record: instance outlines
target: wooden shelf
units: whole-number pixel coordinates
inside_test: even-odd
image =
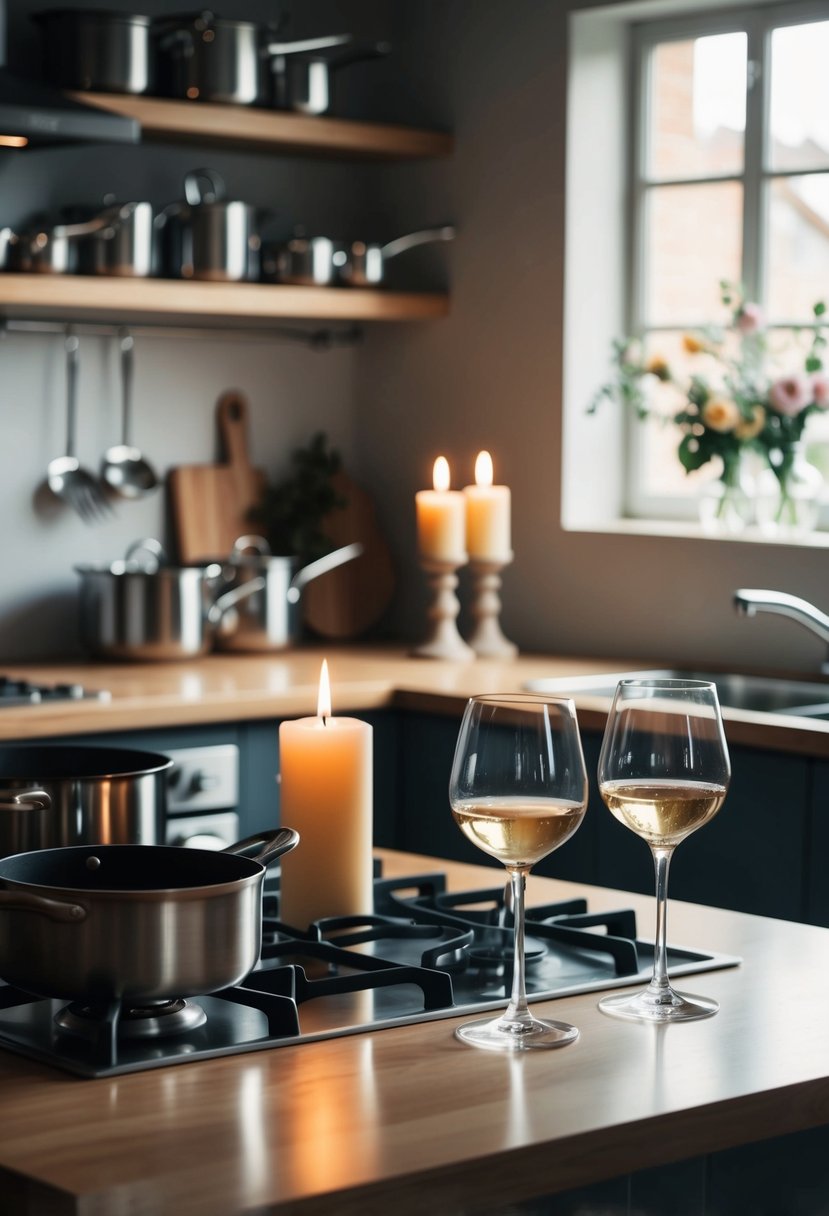
[[[267,326],[269,322],[289,318],[340,321],[389,321],[434,319],[448,315],[448,296],[438,293],[405,293],[374,289],[306,287],[302,286],[39,274],[0,274],[0,316],[19,319],[106,320],[116,317],[124,322],[181,324]]]
[[[135,119],[141,124],[143,140],[169,141],[179,137],[201,143],[345,158],[406,159],[449,156],[453,149],[453,137],[445,132],[285,112],[244,106],[168,100],[124,95],[78,92],[70,95],[83,103]]]

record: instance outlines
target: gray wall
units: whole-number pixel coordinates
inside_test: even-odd
[[[459,239],[423,273],[451,264],[452,312],[447,321],[369,326],[361,348],[318,355],[284,342],[137,340],[137,438],[160,467],[212,456],[212,405],[220,390],[233,384],[251,395],[255,460],[278,473],[292,448],[322,426],[342,448],[352,469],[378,499],[398,569],[400,589],[384,631],[415,639],[424,627],[425,594],[415,552],[414,492],[429,483],[434,455],[449,456],[456,486],[471,480],[475,453],[487,446],[495,457],[497,478],[513,489],[515,561],[504,579],[504,628],[523,647],[561,653],[749,663],[772,667],[816,668],[821,649],[803,632],[780,620],[739,621],[731,612],[730,593],[738,585],[782,587],[828,606],[827,550],[669,538],[566,532],[560,527],[562,335],[566,41],[564,6],[551,0],[424,0],[402,4],[342,3],[300,7],[293,31],[360,27],[392,37],[394,59],[354,78],[340,112],[445,126],[456,132],[457,152],[450,162],[360,168],[226,153],[207,158],[256,202],[278,204],[291,218],[311,212],[311,225],[368,223],[381,239],[433,222],[457,221]],[[0,587],[0,656],[63,652],[73,644],[73,561],[115,556],[135,536],[164,529],[162,502],[123,506],[116,522],[93,529],[32,505],[47,460],[63,443],[60,340],[9,336],[0,346],[2,397],[0,464],[5,512],[3,581]],[[62,200],[65,190],[97,190],[112,173],[127,192],[148,183],[157,198],[175,196],[182,170],[206,159],[190,148],[124,150],[110,163],[83,149],[0,161],[0,200],[13,218],[25,204]],[[93,462],[116,428],[114,351],[93,339],[83,347],[83,456]]]

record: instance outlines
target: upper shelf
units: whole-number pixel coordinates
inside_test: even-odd
[[[256,149],[346,158],[407,159],[449,156],[453,150],[453,136],[444,132],[263,109],[243,106],[170,100],[124,95],[78,92],[71,95],[81,102],[136,119],[141,125],[143,138],[155,141],[181,137],[198,142]]]
[[[309,287],[304,286],[63,275],[0,273],[0,316],[24,319],[96,320],[117,318],[137,324],[162,320],[168,324],[196,323],[205,325],[266,326],[279,318],[318,319],[337,321],[375,321],[422,320],[446,316],[449,306],[446,294],[419,292],[406,293],[377,289]]]

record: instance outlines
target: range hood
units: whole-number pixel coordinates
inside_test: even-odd
[[[140,136],[140,126],[135,120],[110,113],[72,100],[59,90],[43,83],[15,75],[6,64],[6,13],[4,0],[0,0],[0,147],[39,146],[72,142],[103,142],[136,143]]]

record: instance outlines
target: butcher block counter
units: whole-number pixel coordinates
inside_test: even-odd
[[[315,712],[321,659],[328,658],[335,714],[393,708],[459,715],[467,698],[475,693],[519,690],[525,681],[540,678],[562,678],[657,667],[661,664],[625,656],[605,659],[530,655],[505,660],[442,661],[413,658],[400,646],[304,646],[276,655],[214,655],[188,662],[113,664],[83,662],[0,665],[3,674],[47,684],[80,683],[91,691],[106,690],[108,697],[0,709],[0,740],[30,740],[58,736],[297,716]],[[829,756],[829,722],[726,709],[724,714],[729,742],[813,756]],[[586,728],[603,729],[608,699],[582,694],[576,697],[580,721]]]
[[[740,956],[741,964],[692,976],[682,986],[719,1000],[721,1010],[708,1020],[661,1028],[609,1019],[596,1010],[596,993],[534,1004],[535,1012],[573,1022],[582,1034],[573,1046],[516,1058],[469,1048],[453,1038],[454,1018],[136,1072],[113,1079],[85,1080],[0,1050],[0,1100],[4,1114],[0,1148],[0,1211],[11,1216],[232,1216],[239,1213],[342,1216],[494,1213],[523,1198],[551,1194],[829,1123],[829,930],[671,901],[670,941]],[[531,877],[528,897],[550,900],[586,893],[593,909],[633,906],[643,926],[652,924],[653,899]],[[491,881],[492,869],[451,863],[445,867],[450,888],[463,890]],[[384,871],[391,876],[421,872],[436,859],[383,853]]]

